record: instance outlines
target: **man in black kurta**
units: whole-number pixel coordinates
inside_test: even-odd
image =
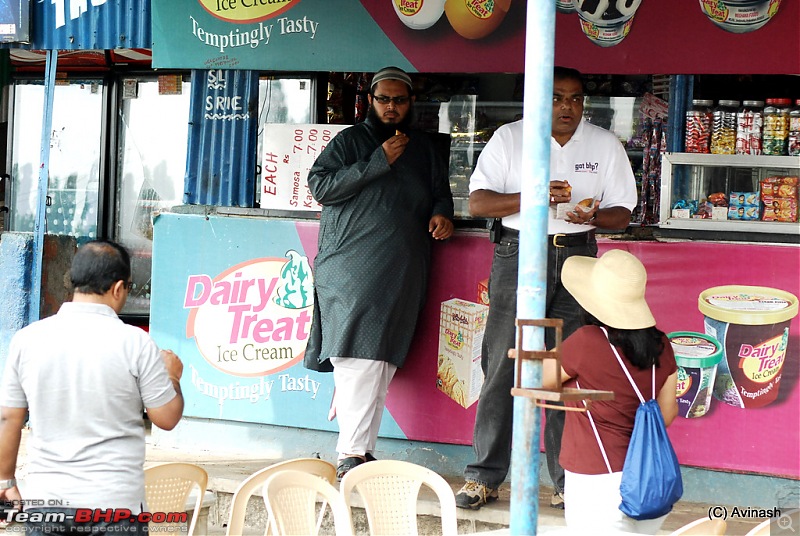
[[[431,238],[442,240],[452,235],[453,204],[446,165],[426,133],[409,129],[413,97],[410,77],[399,69],[390,67],[375,73],[368,98],[371,107],[366,121],[343,131],[331,141],[310,170],[308,182],[312,195],[322,206],[318,250],[314,265],[315,309],[309,342],[305,354],[305,365],[313,370],[333,371],[336,390],[334,407],[339,425],[339,478],[351,468],[372,458],[388,387],[395,370],[403,366],[425,298],[429,271]]]

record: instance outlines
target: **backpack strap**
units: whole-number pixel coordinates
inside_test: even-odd
[[[624,372],[632,387],[636,393],[641,403],[645,403],[643,396],[634,382],[630,373],[624,364],[615,346],[609,342],[609,344],[617,360]],[[655,388],[655,365],[652,365],[652,372],[651,389],[653,399],[656,399]],[[601,327],[600,328],[608,340],[608,334],[605,328]]]
[[[590,411],[589,411],[585,399],[583,402],[587,408],[586,413],[588,417],[595,436],[598,444],[606,466],[609,473],[613,473],[605,450],[602,442],[600,438],[599,433]],[[576,378],[576,385],[579,390],[581,388],[578,381]]]

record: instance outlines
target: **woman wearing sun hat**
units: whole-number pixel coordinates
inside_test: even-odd
[[[575,298],[584,311],[583,326],[566,339],[561,346],[561,381],[567,387],[613,391],[616,397],[610,401],[595,401],[591,406],[591,415],[608,459],[607,466],[587,412],[567,411],[559,461],[566,471],[565,492],[565,517],[568,528],[586,529],[595,534],[617,531],[642,534],[656,534],[666,516],[654,520],[638,521],[626,516],[619,510],[622,469],[634,423],[634,417],[640,402],[614,353],[613,345],[643,397],[656,398],[667,426],[677,415],[676,387],[677,367],[671,345],[663,332],[655,327],[656,322],[645,300],[646,270],[637,258],[622,250],[610,250],[599,258],[575,256],[566,260],[561,274],[563,285]],[[543,383],[545,388],[553,388],[556,378],[555,361],[545,361]],[[653,370],[655,375],[655,393],[652,392]]]

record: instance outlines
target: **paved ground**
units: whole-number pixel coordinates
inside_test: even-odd
[[[209,475],[209,489],[220,495],[231,494],[242,480],[256,471],[280,460],[238,456],[223,456],[206,452],[193,452],[188,445],[185,450],[156,448],[148,444],[146,460],[146,465],[175,461],[194,463],[205,468]],[[510,490],[508,484],[500,488],[500,500],[477,511],[458,510],[460,532],[477,532],[503,528],[509,526]],[[679,502],[667,519],[659,534],[665,535],[690,522],[708,515],[709,504]],[[542,487],[540,491],[538,516],[540,533],[546,534],[564,525],[563,512],[549,507],[550,489]],[[734,520],[729,522],[726,535],[743,536],[761,520]],[[209,517],[209,535],[225,535],[224,523],[227,516],[223,513],[217,513],[213,507]],[[421,495],[420,510],[435,509],[433,496]],[[18,477],[24,477],[24,438],[19,460]],[[457,478],[448,478],[455,492],[463,483]],[[263,530],[252,532],[263,534]]]

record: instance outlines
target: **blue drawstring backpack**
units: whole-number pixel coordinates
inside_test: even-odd
[[[635,417],[634,426],[624,464],[620,489],[622,500],[619,508],[625,515],[638,520],[654,519],[667,514],[681,497],[683,492],[681,472],[677,458],[668,436],[661,411],[656,400],[652,399],[642,403],[638,408]],[[653,377],[656,371],[653,367]]]
[[[670,512],[683,493],[682,478],[678,461],[668,436],[662,414],[655,397],[655,365],[652,369],[652,399],[645,401],[624,364],[615,347],[611,345],[612,350],[638,397],[641,403],[635,415],[634,426],[624,464],[620,490],[622,501],[619,508],[626,515],[637,520],[655,519]],[[612,472],[606,453],[591,414],[587,411],[588,416],[609,472]],[[607,332],[601,327],[607,338]]]

